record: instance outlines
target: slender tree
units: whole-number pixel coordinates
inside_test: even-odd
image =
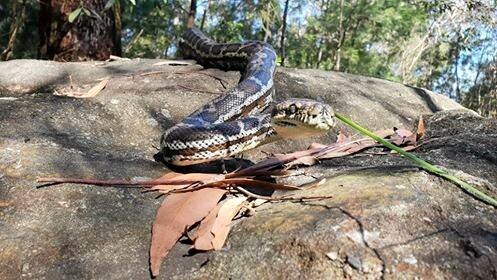
[[[335,55],[335,63],[334,70],[339,72],[340,68],[341,56],[341,51],[343,43],[345,32],[343,26],[343,17],[344,1],[340,0],[340,16],[339,14],[338,40]]]
[[[16,0],[14,0],[11,5],[12,9],[12,22],[10,28],[7,45],[0,55],[0,60],[9,60],[13,56],[15,43],[17,39],[18,34],[23,24],[26,17],[26,1],[24,0],[20,3]]]
[[[286,0],[285,2],[283,14],[282,27],[281,39],[280,43],[281,53],[281,66],[285,66],[285,59],[286,55],[285,50],[285,41],[287,22],[287,17],[289,5],[289,0]]]
[[[120,0],[115,0],[113,7],[114,25],[112,37],[113,41],[113,49],[112,53],[117,56],[122,56],[122,45],[121,41],[122,33],[122,22],[121,15],[122,13]]]
[[[201,19],[200,30],[203,30],[204,28],[205,21],[206,19],[210,4],[210,0],[207,0],[206,6],[203,12],[202,18]]]
[[[188,13],[187,22],[187,28],[191,28],[194,27],[195,23],[196,9],[197,5],[196,0],[191,0],[190,4],[190,8]]]

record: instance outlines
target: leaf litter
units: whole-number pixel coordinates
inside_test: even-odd
[[[72,81],[72,77],[70,77],[71,84],[68,88],[64,88],[58,91],[54,91],[53,95],[58,96],[70,97],[77,98],[90,98],[94,97],[104,89],[107,85],[110,80],[110,77],[106,77],[104,78],[98,83],[92,87],[87,91],[82,91],[82,89],[75,89],[75,86]]]
[[[309,184],[298,186],[269,182],[258,178],[262,176],[279,177],[292,175],[290,168],[301,165],[310,166],[316,164],[320,161],[355,154],[381,145],[369,138],[354,139],[340,132],[336,142],[329,145],[313,143],[306,150],[283,154],[276,154],[249,167],[226,174],[194,173],[183,174],[174,172],[170,172],[159,178],[151,180],[108,180],[65,178],[38,178],[37,182],[48,183],[73,183],[112,186],[116,185],[141,186],[145,192],[158,192],[166,196],[158,210],[152,229],[152,239],[150,247],[150,268],[153,276],[159,275],[160,266],[167,256],[169,252],[183,235],[192,241],[192,249],[200,251],[220,250],[226,241],[234,218],[243,215],[249,216],[253,214],[255,208],[267,202],[284,201],[299,201],[328,199],[332,196],[313,196],[285,195],[276,197],[272,196],[262,196],[248,191],[246,187],[275,190],[297,191],[311,188],[323,183],[325,179],[318,179]],[[374,132],[384,139],[407,150],[415,149],[425,134],[423,122],[421,118],[416,132],[395,128]],[[188,233],[195,230],[193,234]]]

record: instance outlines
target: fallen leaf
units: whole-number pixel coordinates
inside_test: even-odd
[[[259,206],[267,202],[267,200],[263,199],[258,199],[260,198],[256,199],[250,202],[250,207],[254,207],[254,208]]]
[[[93,87],[83,96],[76,96],[74,97],[83,98],[87,98],[96,96],[99,93],[105,88],[110,79],[110,77],[106,77],[99,83]]]
[[[314,143],[316,142],[312,143],[311,143],[308,148],[309,149],[321,149],[329,146],[319,143]]]
[[[394,129],[396,135],[400,136],[398,137],[406,138],[412,135],[413,133],[410,131],[406,129],[401,128],[399,129]]]
[[[266,188],[274,190],[299,190],[300,188],[290,185],[274,183],[272,183],[265,181],[249,178],[230,178],[217,182],[213,182],[213,185],[218,185],[219,183],[224,184],[227,186],[230,185],[235,185],[248,186]],[[205,184],[205,186],[210,186],[210,184]]]
[[[222,204],[218,204],[215,208],[212,209],[209,213],[201,222],[198,228],[194,234],[194,235],[189,238],[194,242],[193,245],[196,250],[202,250],[204,251],[213,250],[214,248],[211,241],[215,238],[211,231],[213,225],[216,219],[220,208]]]
[[[415,144],[416,142],[416,134],[408,130],[404,129],[395,129],[395,134],[393,135],[389,138],[390,142],[398,146],[409,145]]]
[[[173,66],[190,65],[196,64],[196,62],[192,60],[163,60],[159,62],[153,64],[153,66],[169,65]]]
[[[416,141],[418,141],[424,138],[426,133],[423,117],[422,114],[419,119],[416,134]]]
[[[338,133],[336,143],[343,143],[347,142],[351,140],[351,138],[347,136],[341,131],[339,131],[339,135]]]
[[[191,173],[183,174],[171,172],[162,177],[157,180],[166,179],[174,179],[174,182],[179,182],[183,181],[186,183],[182,184],[175,183],[173,184],[163,184],[150,187],[151,192],[156,190],[162,193],[168,193],[174,190],[182,189],[186,188],[192,184],[192,182],[196,182],[200,184],[206,184],[214,182],[221,181],[225,178],[224,174],[195,173]],[[171,177],[165,177],[172,173]]]
[[[312,156],[304,156],[294,160],[289,163],[285,164],[285,166],[289,168],[290,167],[296,165],[300,165],[309,166],[316,165],[314,164],[318,163],[318,159],[316,157]]]
[[[325,145],[318,143],[312,143],[307,150],[299,151],[287,154],[277,154],[272,157],[257,163],[254,165],[233,173],[237,176],[241,176],[256,175],[257,173],[270,172],[283,168],[285,170],[297,165],[305,165],[310,166],[315,164],[322,159],[328,159],[346,156],[352,154],[362,151],[371,147],[380,145],[370,138],[353,140],[341,133],[337,138],[337,142],[329,145]],[[408,145],[408,149],[412,149],[415,144],[414,134],[408,130],[395,128],[376,131],[375,134],[381,137],[389,140],[398,145]]]
[[[386,138],[391,136],[395,134],[395,130],[393,129],[382,129],[384,130],[380,130],[373,132],[377,135],[382,138]]]
[[[11,206],[13,203],[12,201],[0,201],[0,208],[7,207]]]
[[[248,197],[242,196],[233,198],[232,198],[223,203],[219,210],[218,214],[211,231],[214,237],[212,243],[214,250],[220,250],[223,246],[231,228],[231,222],[232,220],[240,210],[246,201]]]
[[[150,250],[150,262],[152,275],[155,276],[159,275],[160,266],[170,250],[185,231],[189,227],[201,220],[213,209],[221,198],[227,191],[223,189],[213,188],[206,188],[185,193],[176,193],[168,195],[163,202],[157,213],[155,221],[152,230],[152,238]]]
[[[105,88],[111,77],[107,77],[103,79],[103,80],[86,92],[82,92],[71,90],[61,90],[61,92],[54,91],[53,95],[60,96],[70,97],[79,98],[88,98],[96,96],[99,93]]]
[[[130,61],[131,59],[129,58],[121,57],[114,55],[110,55],[108,61]]]

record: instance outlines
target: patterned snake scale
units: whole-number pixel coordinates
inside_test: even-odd
[[[185,57],[195,59],[198,63],[207,68],[211,67],[226,70],[236,70],[241,72],[242,76],[238,84],[224,94],[214,99],[188,116],[181,122],[168,129],[161,137],[161,153],[166,163],[179,166],[189,165],[226,158],[253,148],[276,138],[276,132],[271,125],[271,114],[266,110],[272,102],[274,90],[273,79],[276,67],[276,54],[274,50],[269,44],[258,41],[250,41],[242,43],[217,43],[204,35],[198,30],[194,28],[186,30],[180,43],[180,49]]]

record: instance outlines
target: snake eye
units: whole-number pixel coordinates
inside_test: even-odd
[[[297,108],[295,104],[293,104],[289,106],[289,109],[288,109],[291,114],[295,114],[297,110]]]

